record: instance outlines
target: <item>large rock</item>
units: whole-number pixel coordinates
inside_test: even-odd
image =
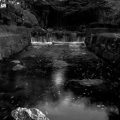
[[[29,108],[24,108],[18,107],[18,108],[12,111],[11,113],[12,117],[16,120],[49,120],[41,111],[36,108],[32,108],[28,109]]]
[[[34,14],[33,14],[28,10],[23,10],[23,24],[28,27],[30,27],[38,25],[38,21]]]
[[[14,54],[15,54],[21,51],[27,46],[29,45],[31,40],[30,39],[30,32],[27,28],[23,27],[9,26],[1,26],[0,31],[0,60],[4,58],[7,58]]]
[[[95,33],[91,32],[92,33],[88,34],[85,40],[86,45],[88,49],[89,50],[93,52],[97,55],[105,60],[106,60],[113,64],[113,63],[118,64],[120,60],[120,32],[112,31],[108,32],[110,31],[100,31]]]
[[[85,86],[89,86],[87,87],[92,86],[97,86],[103,84],[103,80],[99,79],[85,79],[81,80],[71,80],[70,82],[74,83],[78,83],[80,85]]]

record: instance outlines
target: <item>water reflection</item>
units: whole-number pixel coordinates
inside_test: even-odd
[[[54,83],[56,87],[60,88],[60,86],[64,84],[65,78],[64,74],[65,76],[64,72],[65,74],[65,68],[61,69],[59,69],[53,72],[52,77]]]
[[[72,55],[71,51],[73,50],[73,52],[81,50],[77,47],[76,49],[72,47],[71,50],[68,46],[69,52],[62,46],[62,52],[58,55],[53,49],[52,54],[52,59],[45,57],[31,57],[20,59],[21,63],[25,66],[25,69],[15,71],[12,69],[15,65],[10,61],[5,62],[1,63],[0,72],[0,115],[2,119],[9,120],[13,120],[10,114],[11,111],[17,107],[36,107],[41,110],[49,116],[50,120],[82,120],[119,120],[120,101],[119,92],[119,87],[118,83],[116,79],[118,77],[114,77],[113,72],[107,65],[103,64],[97,59],[89,59],[88,53],[83,55]],[[50,55],[51,51],[48,51]],[[58,47],[60,52],[60,47]],[[114,81],[111,80],[114,78]],[[53,53],[55,52],[55,56]],[[14,63],[17,64],[19,63]]]
[[[67,95],[59,99],[59,101],[55,103],[46,103],[46,104],[42,106],[43,105],[38,105],[37,108],[41,109],[47,113],[48,117],[52,120],[81,120],[79,119],[84,120],[108,120],[108,116],[105,109],[101,109],[94,105],[89,105],[88,101],[86,100],[88,99],[83,98],[76,101],[74,99],[70,94],[67,94]]]

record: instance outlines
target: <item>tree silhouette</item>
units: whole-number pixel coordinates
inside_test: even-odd
[[[24,9],[29,9],[29,11],[36,15],[39,21],[40,22],[44,25],[42,25],[43,27],[46,26],[47,28],[48,18],[49,13],[50,15],[51,9],[55,11],[57,11],[55,12],[62,15],[59,15],[63,18],[67,18],[69,16],[73,16],[73,14],[76,20],[78,18],[76,17],[83,15],[84,13],[84,16],[88,16],[88,13],[92,15],[89,18],[91,22],[93,19],[93,17],[96,17],[99,23],[100,22],[120,23],[120,19],[119,21],[120,16],[119,13],[120,13],[120,9],[119,7],[120,3],[119,0],[1,0],[0,3],[1,4],[2,4],[6,3],[7,7],[8,10],[9,6],[15,6],[15,5],[18,1],[21,5],[21,8]],[[19,18],[19,10],[15,8],[13,13],[15,13]],[[74,15],[78,14],[77,15],[77,16]],[[56,15],[55,17],[57,17]]]

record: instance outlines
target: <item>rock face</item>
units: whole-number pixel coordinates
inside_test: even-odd
[[[88,49],[89,50],[91,51],[97,55],[105,60],[109,61],[111,63],[115,63],[117,64],[119,62],[120,58],[120,33],[110,32],[103,32],[99,33],[92,33],[87,36],[85,40],[86,45]]]
[[[0,31],[0,60],[4,59],[2,58],[7,58],[12,55],[17,53],[24,49],[24,48],[30,44],[30,32],[27,28],[23,27],[9,26],[1,26]]]
[[[17,109],[12,111],[11,113],[12,117],[16,120],[49,120],[42,112],[35,108],[29,108],[31,109],[18,107]]]
[[[28,27],[33,27],[31,26],[39,25],[37,18],[36,19],[35,15],[33,15],[30,11],[26,10],[23,10],[23,24]]]

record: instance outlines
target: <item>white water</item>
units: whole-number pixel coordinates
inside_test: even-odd
[[[44,39],[44,41],[38,41],[34,38],[32,36],[31,40],[31,44],[34,45],[66,45],[64,44],[73,45],[77,45],[84,44],[84,41],[74,41],[70,42],[62,41],[53,41],[55,40],[51,41],[48,41]]]

